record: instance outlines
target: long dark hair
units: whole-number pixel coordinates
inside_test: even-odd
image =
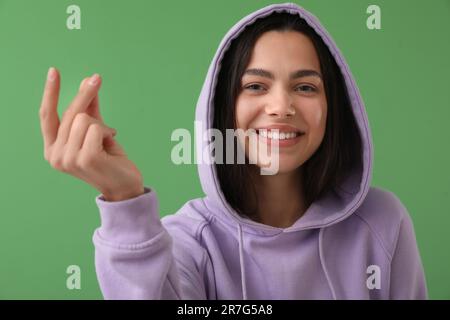
[[[280,13],[275,12],[254,22],[246,27],[238,37],[232,41],[221,62],[214,100],[214,116],[213,127],[219,129],[225,137],[225,129],[236,129],[235,108],[237,98],[241,90],[241,79],[250,60],[253,47],[259,37],[264,33],[270,31],[297,31],[309,37],[313,43],[319,58],[321,70],[323,77],[328,109],[327,114],[325,134],[322,143],[316,151],[303,165],[303,188],[307,207],[329,190],[339,185],[347,175],[351,168],[361,164],[361,140],[351,107],[344,81],[340,70],[326,45],[311,27],[299,16],[284,12]],[[250,169],[250,164],[238,164],[235,160],[233,164],[216,164],[217,173],[221,188],[229,204],[241,215],[254,216],[258,207],[258,201]],[[226,157],[226,150],[223,150],[224,160]]]

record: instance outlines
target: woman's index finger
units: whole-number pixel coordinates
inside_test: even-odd
[[[44,141],[45,148],[53,144],[56,139],[59,126],[60,123],[57,111],[58,102],[60,86],[60,77],[59,73],[56,68],[52,68],[49,69],[43,95],[39,113],[40,117],[41,129]]]

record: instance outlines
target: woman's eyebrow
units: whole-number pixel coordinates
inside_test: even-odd
[[[301,69],[303,70],[298,70],[290,74],[290,79],[292,80],[303,77],[311,76],[315,76],[321,79],[322,79],[322,75],[318,72],[314,70],[308,69]],[[244,75],[254,75],[259,76],[266,77],[273,80],[275,78],[273,74],[270,71],[258,68],[254,68],[250,69],[247,69],[244,73]]]

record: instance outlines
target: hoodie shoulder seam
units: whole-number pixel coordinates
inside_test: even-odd
[[[362,221],[366,224],[370,232],[371,232],[379,243],[383,250],[387,256],[389,260],[390,263],[392,259],[392,255],[386,247],[381,237],[378,232],[374,230],[369,222],[360,215],[357,213],[355,213],[355,217],[356,216]]]
[[[211,216],[213,215],[208,215],[206,216],[204,221],[200,224],[199,225],[196,231],[194,236],[195,238],[203,249],[203,256],[202,261],[200,267],[202,271],[202,272],[207,273],[208,271],[208,261],[213,269],[215,267],[212,263],[211,257],[206,245],[205,244],[203,240],[203,236],[202,235],[205,228],[209,226],[213,217]],[[214,288],[216,288],[216,284],[214,280],[213,282],[214,284]],[[207,290],[207,288],[205,285],[205,290]],[[217,292],[215,294],[217,297]]]
[[[206,220],[201,223],[200,223],[195,232],[194,236],[197,241],[201,242],[201,235],[203,231],[203,230],[206,226],[210,224],[210,221],[208,220]]]
[[[393,243],[393,247],[392,256],[393,258],[397,250],[399,238],[400,236],[400,232],[402,224],[403,224],[404,216],[402,216],[402,218],[400,220],[399,226],[397,230],[394,242]]]
[[[187,233],[193,240],[197,243],[201,250],[201,255],[198,262],[198,271],[203,279],[204,275],[207,271],[207,265],[210,258],[208,251],[201,239],[201,235],[204,228],[208,225],[210,221],[205,216],[201,216],[206,219],[196,219],[191,216],[186,215],[183,211],[181,214],[185,216],[185,218],[193,222],[193,226],[192,231]],[[182,260],[175,256],[174,258],[179,266],[181,271],[186,278],[192,283],[196,283],[190,274],[185,270],[191,270],[185,264]],[[202,289],[206,290],[206,287],[199,288],[196,284],[196,289],[198,290]]]
[[[200,267],[206,271],[206,267],[207,263],[210,258],[208,251],[202,239],[202,235],[203,231],[210,223],[210,221],[211,217],[210,216],[206,217],[203,217],[206,219],[200,223],[197,228],[194,234],[194,238],[199,244],[203,249],[203,260]]]

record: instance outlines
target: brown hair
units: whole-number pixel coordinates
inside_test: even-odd
[[[264,33],[270,31],[297,31],[309,37],[313,43],[319,58],[324,84],[328,108],[325,133],[322,143],[316,151],[303,165],[303,187],[307,207],[331,188],[337,187],[346,176],[350,169],[361,163],[361,138],[352,111],[345,84],[339,68],[327,47],[320,37],[300,16],[287,13],[279,13],[275,12],[266,17],[260,18],[250,25],[246,26],[240,35],[232,41],[221,62],[214,100],[214,114],[213,127],[219,129],[225,137],[225,129],[236,129],[235,108],[237,98],[241,90],[241,79],[250,60],[253,47],[259,37]],[[233,164],[216,164],[217,174],[221,188],[227,201],[238,213],[250,216],[254,215],[257,209],[257,198],[256,193],[249,169],[250,164],[238,164],[236,160]],[[226,150],[223,150],[224,160],[226,157]],[[255,203],[249,203],[250,199],[255,199]]]

